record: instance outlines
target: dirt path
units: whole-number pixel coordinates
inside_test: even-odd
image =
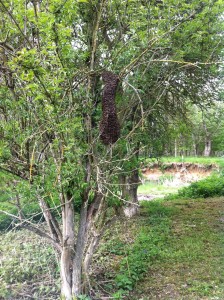
[[[166,247],[164,250],[164,257],[152,263],[152,265],[144,280],[138,285],[140,286],[130,299],[140,300],[155,300],[159,299],[164,300],[224,300],[224,202],[224,198],[212,198],[214,199],[168,202],[163,205],[171,207],[179,207],[181,212],[172,217],[172,230]]]

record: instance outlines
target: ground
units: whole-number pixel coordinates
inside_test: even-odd
[[[205,164],[189,162],[166,162],[154,163],[147,164],[142,168],[141,175],[141,184],[138,189],[138,194],[139,200],[151,200],[159,197],[161,198],[168,194],[175,193],[181,188],[187,186],[191,183],[200,180],[209,176],[214,172],[220,172],[220,165],[215,162],[217,161],[209,161],[209,163]]]
[[[145,275],[144,278],[129,299],[141,299],[184,300],[193,300],[224,299],[224,224],[224,198],[215,198],[204,200],[189,200],[163,203],[169,207],[179,207],[179,213],[175,213],[172,218],[172,225],[171,234],[168,239],[164,250],[168,252],[164,259],[155,260],[149,270]]]
[[[135,220],[123,221],[107,235],[101,246],[101,251],[96,255],[95,262],[98,267],[95,276],[99,290],[105,292],[101,297],[95,299],[161,300],[224,300],[224,294],[224,202],[224,198],[170,201],[156,200],[143,202],[140,214]]]

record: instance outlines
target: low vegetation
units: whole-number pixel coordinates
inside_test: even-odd
[[[154,161],[154,162],[158,161],[162,163],[175,163],[173,162],[181,163],[179,162],[198,164],[209,165],[214,164],[218,165],[220,168],[224,168],[224,157],[205,157],[201,156],[197,157],[191,156],[193,157],[187,156],[181,156],[175,157],[171,156],[167,157],[163,156],[163,157],[157,159],[155,158],[149,158],[145,161],[148,162]]]
[[[170,299],[174,300],[187,299],[223,299],[224,292],[223,279],[223,271],[224,267],[223,254],[224,237],[223,233],[224,221],[224,198],[210,198],[203,200],[178,200],[166,201],[160,200],[143,202],[139,216],[132,220],[122,220],[112,229],[106,233],[98,251],[94,257],[94,268],[89,283],[92,288],[91,298],[82,299],[102,299],[109,296],[113,299],[131,299],[135,300],[144,299]],[[59,289],[57,280],[59,273],[54,254],[48,246],[42,243],[38,237],[32,236],[22,230],[15,232],[10,232],[1,236],[0,293],[2,299],[29,299],[31,298],[41,300],[59,299]]]
[[[180,189],[177,194],[173,194],[166,196],[167,201],[168,200],[175,199],[181,199],[179,198],[188,199],[206,198],[213,197],[224,196],[224,175],[222,174],[213,174],[213,175],[202,180],[192,183],[188,186]]]
[[[1,242],[0,247],[0,299],[9,299],[13,300],[18,299],[53,299],[58,299],[59,287],[56,279],[59,275],[59,270],[57,266],[55,255],[51,247],[43,242],[37,235],[28,233],[26,230],[16,230],[18,231],[13,231],[0,235]]]

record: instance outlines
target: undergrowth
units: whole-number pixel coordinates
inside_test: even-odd
[[[52,247],[44,243],[43,240],[34,234],[29,233],[25,230],[17,231],[15,232],[9,232],[0,236],[1,240],[0,249],[1,256],[0,257],[0,299],[26,299],[30,297],[37,300],[44,299],[58,299],[54,296],[59,294],[59,288],[57,284],[56,278],[59,278],[59,270],[57,266],[55,254],[54,253]]]
[[[192,183],[188,186],[180,189],[177,194],[173,194],[165,196],[165,200],[184,199],[188,199],[206,198],[213,197],[224,196],[224,175],[222,174],[213,174],[213,175],[206,178],[202,180]]]
[[[142,217],[140,222],[137,227],[136,232],[131,233],[137,236],[132,243],[125,243],[120,240],[110,241],[103,250],[105,254],[106,251],[109,255],[121,256],[123,258],[119,262],[119,266],[116,267],[116,272],[114,275],[114,284],[110,284],[106,285],[108,292],[113,294],[113,299],[121,299],[129,294],[129,293],[144,276],[152,262],[157,259],[162,255],[164,246],[170,233],[171,222],[170,217],[177,210],[172,208],[166,207],[158,201],[156,202],[142,202]]]

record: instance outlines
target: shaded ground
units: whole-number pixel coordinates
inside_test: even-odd
[[[145,277],[128,299],[149,300],[157,299],[168,300],[193,300],[224,299],[224,202],[224,198],[214,198],[206,200],[170,202],[164,204],[170,207],[179,207],[181,212],[173,217],[172,226],[172,233],[168,239],[167,245],[164,249],[164,257],[154,261]]]

